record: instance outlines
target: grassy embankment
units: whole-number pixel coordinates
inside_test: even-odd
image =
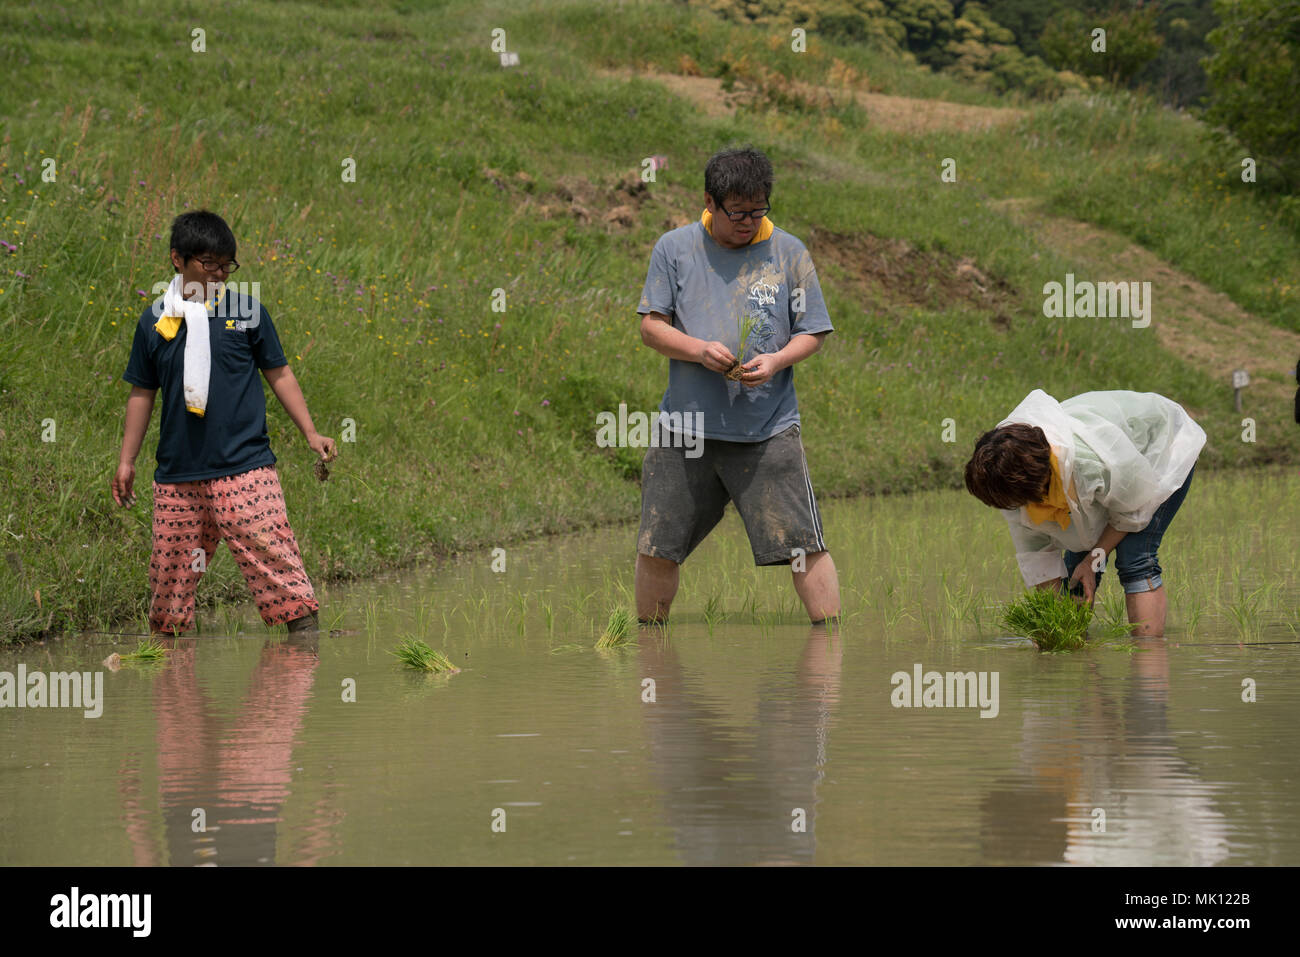
[[[118,510],[107,492],[120,444],[126,385],[120,379],[146,290],[166,277],[166,225],[183,207],[208,206],[228,217],[241,241],[239,280],[258,281],[320,430],[339,437],[345,417],[357,427],[326,485],[312,478],[309,451],[272,397],[268,417],[293,522],[313,576],[338,581],[429,556],[635,516],[640,451],[595,448],[595,412],[654,406],[666,379],[666,361],[640,346],[633,315],[652,242],[667,226],[699,215],[702,163],[721,144],[749,140],[768,150],[778,168],[773,218],[814,247],[837,332],[797,376],[812,471],[823,496],[955,486],[972,440],[1037,385],[1060,397],[1093,388],[1155,389],[1183,401],[1209,431],[1208,467],[1292,459],[1298,439],[1278,408],[1260,416],[1258,442],[1245,444],[1222,383],[1122,321],[1043,318],[1041,285],[1078,268],[997,202],[1022,197],[1124,233],[1276,326],[1300,331],[1300,248],[1273,204],[1231,174],[1240,158],[1201,147],[1196,124],[1126,96],[1030,105],[1023,120],[990,132],[884,130],[844,97],[830,107],[801,97],[791,80],[828,85],[856,76],[876,91],[994,106],[994,97],[861,51],[820,43],[798,56],[779,38],[671,5],[453,5],[413,13],[409,4],[304,5],[253,1],[205,25],[207,53],[190,52],[193,14],[131,17],[94,4],[8,6],[0,15],[0,56],[25,78],[0,92],[0,239],[0,336],[5,344],[0,383],[0,639],[138,620],[145,606],[154,423],[137,466],[138,504]],[[762,84],[764,101],[734,113],[707,112],[649,80],[608,76],[600,70],[684,67],[709,76],[723,72]],[[204,604],[247,595],[234,564],[222,549],[199,590]],[[672,163],[643,194],[613,186],[656,152]],[[503,71],[488,47],[492,27],[503,27],[522,67]],[[941,158],[957,159],[958,183],[940,182]],[[1102,279],[1132,279],[1119,256]],[[956,420],[957,443],[941,440],[943,419]],[[44,159],[57,160],[57,181],[42,181]],[[490,309],[495,288],[506,290],[506,312]],[[356,183],[340,177],[347,157],[356,159]],[[969,258],[983,282],[958,269]],[[604,220],[619,205],[624,224]]]

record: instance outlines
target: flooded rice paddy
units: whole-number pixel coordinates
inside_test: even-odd
[[[308,638],[267,633],[251,605],[200,615],[201,636],[173,641],[165,663],[103,668],[106,656],[135,648],[136,637],[85,635],[0,652],[0,672],[101,672],[104,690],[98,718],[72,707],[6,707],[0,714],[0,863],[73,865],[386,864],[1300,864],[1300,729],[1300,589],[1296,589],[1299,481],[1293,473],[1199,474],[1161,549],[1171,607],[1166,638],[1047,655],[997,625],[998,609],[1022,590],[1004,520],[962,492],[822,503],[828,541],[840,572],[845,617],[837,636],[808,625],[785,568],[753,569],[742,526],[734,511],[686,564],[669,631],[644,630],[621,650],[593,648],[612,608],[631,605],[635,527],[610,528],[518,546],[343,589],[320,590],[322,635]],[[389,653],[406,637],[421,637],[463,670],[448,676],[411,673]],[[1102,614],[1122,614],[1122,594],[1110,570],[1099,591]]]

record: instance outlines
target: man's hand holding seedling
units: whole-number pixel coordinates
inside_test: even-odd
[[[1096,575],[1092,568],[1092,557],[1089,556],[1077,564],[1067,586],[1068,591],[1075,600],[1081,603],[1091,603],[1095,594],[1096,584]],[[1076,584],[1081,584],[1084,593],[1081,599],[1073,590]]]
[[[775,353],[759,353],[742,366],[743,374],[741,384],[752,387],[763,384],[778,372],[801,361],[814,354],[821,348],[826,332],[815,334],[801,334],[793,336],[785,347]]]
[[[337,449],[335,441],[331,438],[312,431],[306,438],[310,448],[325,462],[332,462],[337,457]]]
[[[766,382],[784,367],[778,358],[777,354],[763,353],[756,356],[742,366],[743,375],[740,381],[743,385],[752,387],[760,385]]]
[[[705,342],[701,340],[696,340],[701,342],[697,360],[709,370],[725,374],[736,362],[736,358],[728,347],[720,341]]]
[[[1108,556],[1129,533],[1115,529],[1109,522],[1089,554],[1075,568],[1067,587],[1072,591],[1076,582],[1081,583],[1084,590],[1084,601],[1091,603],[1096,589],[1096,573],[1104,569],[1104,565]]]

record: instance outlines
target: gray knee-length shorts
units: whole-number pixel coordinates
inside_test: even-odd
[[[651,446],[644,459],[642,477],[642,512],[637,552],[682,563],[722,518],[728,500],[734,503],[744,523],[756,566],[790,564],[800,548],[805,555],[827,550],[800,434],[798,424],[766,440],[752,443],[705,439],[700,457],[688,459],[685,447]]]

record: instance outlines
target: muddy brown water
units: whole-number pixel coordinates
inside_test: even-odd
[[[1205,476],[1197,521],[1171,526],[1163,558],[1172,595],[1211,592],[1224,564],[1191,560],[1194,554],[1228,555],[1251,587],[1273,586],[1259,628],[1247,636],[1213,607],[1188,628],[1189,597],[1171,603],[1169,635],[1130,652],[1099,648],[1048,656],[992,624],[993,607],[1018,593],[1007,531],[996,515],[957,493],[822,503],[828,539],[840,570],[847,620],[835,639],[803,622],[785,569],[754,569],[734,512],[686,565],[671,633],[645,632],[624,651],[593,650],[605,617],[631,583],[635,528],[617,528],[477,554],[454,564],[321,593],[323,636],[268,637],[251,606],[202,616],[203,636],[176,641],[166,664],[107,670],[99,662],[136,639],[86,635],[0,652],[0,672],[101,672],[102,714],[52,707],[0,709],[0,863],[77,865],[374,864],[1300,864],[1300,794],[1294,784],[1300,750],[1300,645],[1294,644],[1294,561],[1296,478],[1282,472],[1247,478]],[[453,676],[406,672],[388,652],[406,635],[422,636],[464,670]],[[974,675],[967,707],[925,707],[928,672]],[[923,676],[904,708],[896,675]],[[951,693],[929,682],[932,702]]]

